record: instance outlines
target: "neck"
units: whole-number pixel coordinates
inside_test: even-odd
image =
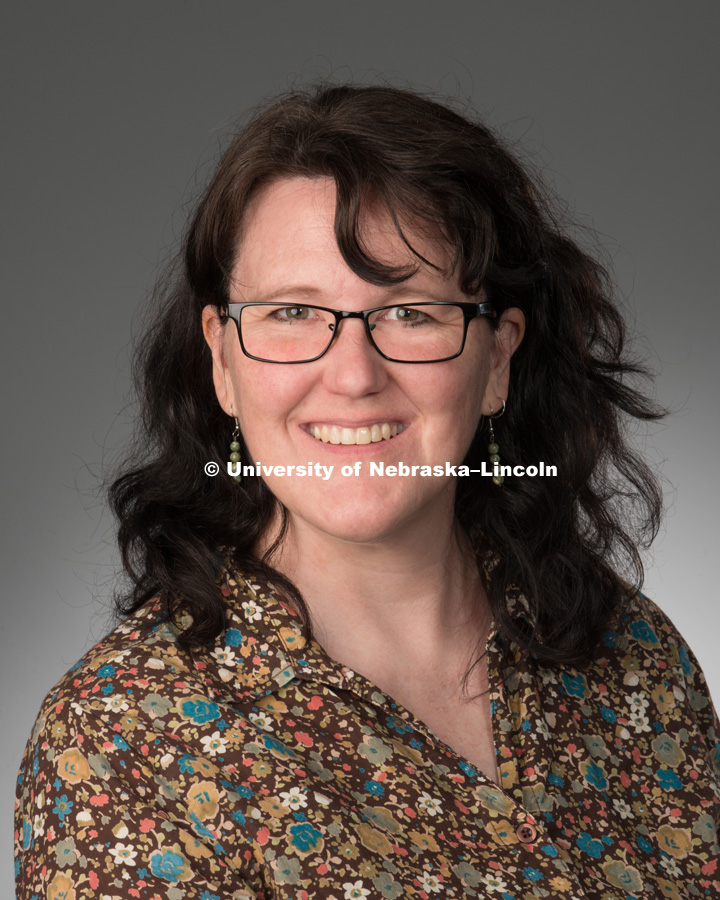
[[[273,565],[296,585],[307,603],[316,639],[333,658],[370,677],[380,685],[390,685],[399,678],[407,679],[408,665],[427,673],[442,672],[457,668],[460,681],[490,625],[491,614],[468,539],[448,516],[442,528],[437,521],[418,522],[396,534],[374,542],[354,543],[338,539],[291,517],[289,530]]]

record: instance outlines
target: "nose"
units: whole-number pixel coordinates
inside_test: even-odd
[[[353,397],[359,397],[382,390],[388,379],[386,363],[369,341],[362,319],[351,321],[345,317],[339,324],[332,344],[321,361],[325,363],[324,381],[329,390]]]

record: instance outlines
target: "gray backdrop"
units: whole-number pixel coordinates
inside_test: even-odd
[[[10,895],[12,794],[18,763],[40,701],[52,684],[110,626],[109,604],[117,557],[96,481],[129,434],[129,347],[134,321],[162,262],[180,233],[188,200],[208,172],[231,119],[264,95],[319,75],[412,82],[471,100],[541,168],[581,222],[595,227],[612,258],[632,315],[655,355],[658,397],[676,413],[647,439],[647,450],[666,480],[669,515],[652,554],[647,556],[647,591],[673,619],[699,656],[714,694],[720,697],[720,662],[716,647],[720,618],[715,601],[716,511],[720,497],[718,467],[718,180],[717,53],[712,44],[719,22],[717,3],[531,2],[271,2],[124,2],[19,3],[2,13],[3,186],[2,351],[3,606],[0,620],[1,730],[0,741],[0,895]]]

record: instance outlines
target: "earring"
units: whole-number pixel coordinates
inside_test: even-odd
[[[235,423],[235,427],[232,434],[232,439],[230,445],[230,451],[229,461],[235,464],[241,462],[240,452],[240,445],[239,440],[241,435],[239,421],[237,417],[234,417]],[[239,465],[237,469],[238,474],[231,476],[235,482],[239,484],[242,480],[241,469]]]
[[[490,454],[490,461],[493,465],[493,469],[500,461],[499,450],[499,446],[496,440],[493,425],[493,419],[497,419],[504,414],[506,406],[504,399],[502,402],[502,408],[500,412],[494,413],[492,406],[490,406],[490,415],[488,419],[490,442],[488,446],[488,450]],[[504,482],[504,477],[500,474],[495,474],[492,478],[494,485],[501,486]]]

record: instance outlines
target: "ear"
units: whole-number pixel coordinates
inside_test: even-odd
[[[213,381],[217,397],[221,407],[229,416],[235,416],[238,408],[235,397],[233,385],[227,363],[225,351],[225,341],[228,330],[220,319],[217,308],[212,305],[206,305],[202,311],[202,328],[205,339],[212,353],[213,367]]]
[[[519,308],[511,307],[504,311],[494,334],[494,343],[491,359],[491,366],[483,402],[483,415],[489,415],[500,410],[508,395],[511,357],[522,341],[525,331],[525,318],[523,313]]]

